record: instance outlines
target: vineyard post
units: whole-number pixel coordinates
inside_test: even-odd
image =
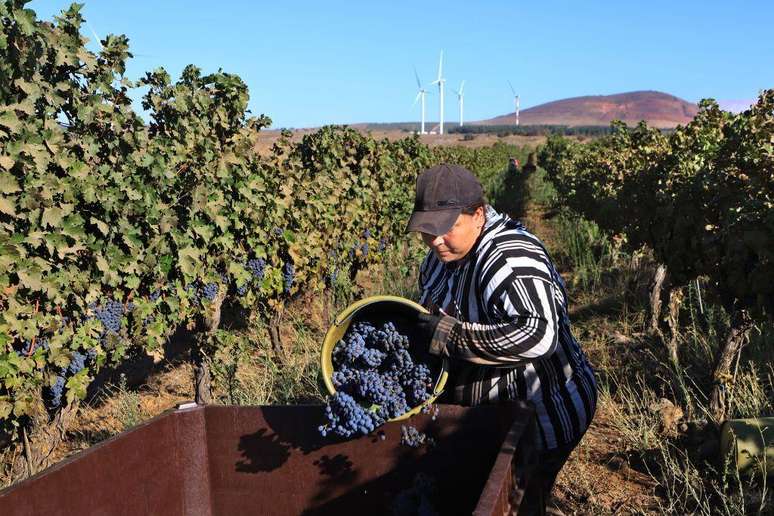
[[[730,372],[732,364],[736,356],[740,353],[752,327],[752,319],[747,311],[743,309],[735,308],[732,312],[729,330],[722,345],[718,350],[712,377],[713,384],[710,396],[710,414],[718,425],[727,417],[729,408],[727,404],[726,390],[730,384],[733,389]]]
[[[667,275],[667,267],[663,264],[659,264],[651,284],[650,301],[650,318],[649,325],[646,332],[651,336],[657,336],[662,337],[660,326],[660,320],[662,301],[662,293]]]
[[[668,349],[672,363],[678,366],[678,354],[677,350],[680,337],[679,314],[680,309],[684,296],[684,287],[675,287],[669,289],[668,314],[668,323],[670,330],[670,338],[666,345]]]
[[[273,352],[278,361],[282,361],[284,357],[282,342],[280,334],[280,326],[283,314],[283,306],[278,305],[269,320],[268,329]]]

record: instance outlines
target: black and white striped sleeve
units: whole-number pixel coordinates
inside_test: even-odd
[[[490,324],[471,322],[454,322],[453,326],[449,326],[449,319],[439,324],[441,331],[448,330],[445,348],[441,349],[437,346],[431,352],[480,364],[506,366],[533,361],[553,353],[558,342],[559,313],[553,283],[540,275],[520,274],[507,264],[494,274],[484,288],[483,296],[490,321],[497,321]]]

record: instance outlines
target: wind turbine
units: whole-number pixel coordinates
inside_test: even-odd
[[[520,98],[519,94],[518,96],[509,80],[508,83],[512,92],[514,96],[514,100],[516,119],[516,124],[518,127],[519,123],[519,114]]]
[[[440,106],[439,113],[440,117],[439,134],[443,134],[444,114],[444,86],[445,80],[442,76],[442,67],[443,51],[441,51],[440,56],[438,72],[438,76],[436,80],[431,83],[431,85],[437,83],[439,86]]]
[[[414,105],[416,105],[417,101],[421,99],[421,123],[420,134],[426,134],[425,129],[425,97],[428,91],[424,89],[422,85],[415,67],[415,76],[417,84],[419,91],[415,99]]]
[[[463,107],[464,103],[463,90],[465,81],[463,80],[461,83],[459,90],[455,90],[455,94],[457,95],[459,103],[459,126],[462,127],[463,125]]]

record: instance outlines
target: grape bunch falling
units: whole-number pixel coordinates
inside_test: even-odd
[[[329,398],[325,411],[326,423],[318,428],[323,436],[331,434],[346,438],[370,433],[388,420],[402,415],[430,398],[434,384],[431,370],[426,364],[416,363],[409,352],[409,339],[398,331],[393,323],[389,322],[378,328],[367,322],[358,322],[351,325],[345,337],[334,346],[332,358],[334,370],[332,381],[337,393]]]

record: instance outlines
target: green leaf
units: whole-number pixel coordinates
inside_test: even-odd
[[[22,285],[34,291],[39,291],[43,290],[43,285],[40,271],[34,271],[22,270],[17,273],[19,277],[21,285]]]
[[[0,167],[5,168],[3,169],[9,170],[14,166],[15,162],[15,160],[9,156],[5,155],[1,155],[3,156],[0,156]],[[17,187],[18,189],[18,184]]]
[[[99,230],[104,236],[108,236],[109,234],[109,226],[104,222],[100,220],[93,216],[90,218],[90,222],[95,225],[96,225]]]
[[[0,196],[0,213],[2,213],[16,218],[16,204],[15,200],[2,196]]]
[[[0,400],[0,420],[6,419],[11,413],[13,409],[13,405],[9,402],[5,400]]]
[[[183,273],[190,276],[194,275],[202,252],[197,249],[190,247],[181,249],[178,253],[178,259],[180,268]]]
[[[0,193],[7,194],[15,193],[21,190],[17,181],[11,174],[7,173],[2,173],[0,176]]]
[[[46,226],[56,228],[60,226],[62,219],[64,215],[64,210],[58,207],[54,206],[55,207],[46,208],[43,213],[41,222],[45,228]]]
[[[18,417],[24,416],[28,413],[29,405],[27,401],[22,399],[18,399],[14,401],[13,414]]]
[[[171,271],[174,265],[174,258],[169,255],[164,255],[159,260],[159,269],[161,273],[165,276]]]
[[[140,278],[134,275],[132,275],[125,278],[124,282],[127,287],[127,288],[132,289],[130,290],[137,289],[140,285]]]
[[[11,133],[15,133],[19,131],[21,124],[17,116],[14,112],[10,110],[6,110],[0,114],[0,125],[9,129]]]

